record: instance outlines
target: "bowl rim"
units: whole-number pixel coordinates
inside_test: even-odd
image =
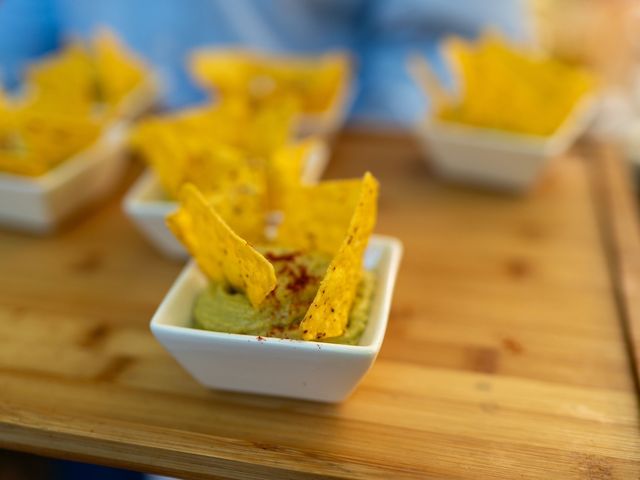
[[[95,140],[82,149],[76,152],[40,176],[29,176],[0,171],[0,188],[48,190],[54,190],[91,164],[98,161],[100,152],[107,148],[113,148],[124,144],[127,130],[135,117],[155,102],[160,88],[160,83],[156,75],[150,73],[130,92],[121,101],[117,107],[119,114],[105,125]]]
[[[538,149],[543,148],[564,138],[570,138],[580,133],[594,116],[599,102],[598,94],[594,92],[588,92],[581,97],[554,131],[550,134],[545,136],[512,131],[501,130],[496,128],[484,127],[438,119],[430,114],[418,123],[418,130],[433,133],[435,138],[439,135],[446,135],[452,137],[464,137],[476,142],[494,145],[498,143],[519,149]]]
[[[71,156],[43,174],[34,177],[6,172],[0,172],[0,188],[19,187],[30,189],[35,188],[49,190],[55,189],[93,162],[98,161],[99,153],[106,148],[114,147],[123,142],[127,127],[126,122],[116,121],[105,127],[102,133],[89,145]]]
[[[168,310],[178,295],[182,291],[187,280],[195,271],[202,276],[194,260],[190,260],[180,273],[156,310],[150,322],[150,328],[154,335],[158,333],[166,333],[205,343],[216,340],[238,345],[257,344],[263,345],[267,348],[281,348],[295,350],[308,350],[351,355],[358,355],[378,352],[382,344],[386,330],[397,276],[403,252],[403,244],[399,239],[389,236],[376,234],[371,236],[368,248],[375,246],[382,247],[388,254],[386,269],[378,275],[376,291],[374,295],[381,296],[379,314],[379,320],[376,324],[371,340],[366,345],[353,345],[319,342],[311,340],[300,340],[212,331],[183,326],[162,323],[162,319],[166,317]]]
[[[162,188],[158,178],[153,169],[147,166],[126,193],[122,201],[122,205],[125,211],[132,215],[167,215],[178,207],[178,201],[166,198],[144,198],[150,196],[153,189]],[[322,138],[314,138],[312,147],[307,158],[307,163],[303,171],[303,182],[312,184],[319,181],[329,162],[329,147],[327,141]]]

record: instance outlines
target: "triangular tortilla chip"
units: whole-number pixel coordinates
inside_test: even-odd
[[[125,47],[111,31],[103,30],[96,35],[93,40],[93,51],[95,59],[95,66],[101,89],[102,100],[111,105],[117,105],[121,100],[141,83],[145,75],[145,65],[129,51]]]
[[[316,185],[298,187],[293,189],[283,197],[283,204],[284,220],[278,229],[277,244],[303,251],[318,251],[332,255],[337,252],[345,236],[350,223],[353,212],[360,195],[362,180],[335,180],[322,182]]]
[[[595,87],[594,78],[585,70],[550,57],[543,56],[506,41],[501,35],[492,32],[485,35],[478,41],[471,43],[455,38],[444,41],[443,53],[450,64],[459,85],[460,97],[455,103],[445,104],[436,110],[436,117],[442,120],[507,131],[543,136],[548,136],[554,132],[584,95]],[[494,108],[505,101],[509,103],[509,108]]]
[[[267,179],[269,199],[269,208],[272,210],[281,210],[285,207],[287,195],[301,187],[302,178],[307,162],[313,150],[319,148],[319,140],[310,138],[301,142],[293,144],[288,144],[276,150],[269,160],[267,166]]]
[[[218,142],[202,132],[183,127],[182,123],[161,118],[155,118],[140,122],[131,136],[132,146],[154,170],[167,193],[176,199],[182,184],[193,183],[205,194],[224,192],[225,188],[243,185],[251,186],[251,190],[262,192],[266,189],[266,167],[262,159],[252,157],[242,149],[233,145]]]
[[[67,115],[87,115],[91,113],[94,105],[98,82],[92,59],[87,49],[81,43],[73,42],[54,54],[48,56],[28,66],[26,71],[25,88],[26,95],[21,99],[20,104],[34,110],[59,114],[62,112]]]
[[[88,117],[76,116],[37,111],[30,109],[9,110],[10,121],[3,121],[3,116],[0,112],[0,170],[23,175],[36,176],[44,173],[88,146],[98,138],[102,125]]]
[[[237,235],[253,244],[264,242],[266,223],[265,196],[263,192],[255,190],[251,185],[238,184],[223,191],[207,196],[207,201],[213,206],[220,216]]]
[[[363,256],[370,236],[375,225],[377,210],[378,183],[370,173],[366,173],[360,184],[359,198],[346,235],[336,255],[329,266],[316,295],[313,302],[300,325],[300,329],[303,339],[308,340],[320,339],[338,336],[342,334],[347,326],[351,309],[362,274]]]
[[[190,183],[182,187],[179,210],[167,217],[167,225],[191,253],[204,273],[213,281],[226,282],[232,287],[244,291],[254,307],[259,306],[267,295],[275,288],[277,281],[272,264],[244,240],[232,231],[198,189]]]
[[[260,102],[272,99],[282,99],[286,97],[295,97],[302,111],[308,113],[317,113],[326,111],[330,107],[349,80],[351,65],[350,57],[342,52],[332,52],[319,56],[289,56],[271,55],[239,49],[215,49],[197,51],[191,57],[189,63],[190,70],[195,79],[206,88],[213,87],[222,98],[241,97]]]

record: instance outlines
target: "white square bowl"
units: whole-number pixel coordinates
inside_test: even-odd
[[[139,230],[159,252],[170,258],[178,260],[188,259],[188,252],[167,227],[165,221],[166,216],[177,208],[177,202],[166,199],[166,195],[156,176],[153,171],[147,170],[133,185],[123,200],[123,209],[125,213],[133,222]],[[307,159],[302,180],[306,183],[315,183],[321,178],[328,162],[328,149],[325,142],[319,142],[311,150]]]
[[[46,233],[52,231],[61,222],[73,214],[106,196],[115,187],[126,168],[126,125],[119,123],[105,130],[102,136],[90,147],[67,160],[43,175],[36,177],[29,177],[4,173],[0,173],[0,225],[13,229],[27,231],[34,233]]]
[[[436,173],[447,179],[516,192],[526,191],[532,186],[549,160],[564,153],[587,128],[595,111],[595,99],[589,96],[580,101],[559,128],[552,135],[545,137],[505,132],[432,119],[428,119],[417,127],[416,132],[427,154],[427,160],[434,166]]]
[[[348,397],[372,365],[382,345],[388,319],[397,272],[402,254],[402,243],[395,238],[373,235],[364,258],[365,268],[376,271],[376,285],[367,326],[358,345],[346,345],[215,332],[192,328],[192,308],[197,295],[206,288],[208,281],[193,261],[188,264],[177,279],[154,315],[150,327],[155,337],[179,363],[202,385],[214,389],[288,397],[334,403],[342,401]]]
[[[121,101],[116,114],[118,119],[105,129],[101,136],[90,146],[41,176],[30,177],[0,172],[0,225],[12,229],[38,233],[47,233],[53,230],[64,220],[108,195],[115,187],[125,171],[126,165],[126,134],[129,122],[153,107],[159,89],[157,80],[151,75]]]

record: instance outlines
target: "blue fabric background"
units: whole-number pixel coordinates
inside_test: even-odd
[[[353,120],[404,125],[414,120],[425,108],[425,100],[409,79],[406,69],[407,53],[418,50],[432,61],[439,72],[444,71],[437,49],[438,40],[450,32],[472,37],[487,26],[499,30],[512,37],[523,38],[529,35],[523,0],[232,0],[5,0],[0,2],[0,64],[4,83],[9,86],[16,85],[25,62],[57,47],[62,39],[72,36],[89,37],[99,26],[107,26],[115,31],[134,49],[151,62],[162,76],[166,87],[164,103],[170,109],[202,100],[205,96],[191,81],[185,69],[185,55],[195,47],[217,44],[238,43],[273,51],[318,52],[331,48],[348,48],[354,51],[358,60],[360,92],[352,113]]]

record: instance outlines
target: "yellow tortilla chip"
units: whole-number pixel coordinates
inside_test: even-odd
[[[227,199],[227,202],[219,202],[218,213],[227,221],[234,220],[230,226],[242,236],[251,239],[256,238],[257,229],[253,228],[259,223],[264,226],[264,212],[267,205],[267,183],[265,162],[260,159],[249,157],[247,153],[232,146],[215,142],[206,137],[162,120],[151,119],[140,123],[132,135],[131,141],[134,148],[153,169],[169,198],[177,198],[182,185],[192,182],[206,197],[217,196]],[[258,215],[258,207],[262,213]]]
[[[167,193],[175,197],[181,185],[188,182],[193,183],[206,194],[219,190],[224,185],[248,184],[254,187],[265,184],[267,163],[273,152],[285,144],[289,136],[291,116],[286,110],[278,109],[272,111],[262,110],[253,112],[243,107],[226,103],[212,107],[199,107],[179,114],[158,116],[138,123],[131,137],[132,144],[142,157],[157,173]]]
[[[333,52],[314,57],[278,56],[238,49],[217,49],[196,52],[190,59],[190,69],[194,77],[206,88],[214,88],[222,98],[239,97],[258,102],[293,97],[298,101],[302,112],[315,113],[326,111],[333,103],[349,80],[351,66],[349,56],[341,52]]]
[[[274,152],[267,165],[267,181],[269,198],[268,200],[270,210],[280,210],[284,208],[286,201],[285,197],[293,191],[301,186],[302,176],[307,164],[307,161],[314,150],[318,149],[320,145],[319,140],[310,138],[306,140],[298,143],[285,145]]]
[[[229,144],[241,149],[253,156],[264,158],[268,157],[278,148],[285,144],[291,136],[294,116],[297,108],[295,102],[286,100],[264,104],[254,104],[246,99],[235,97],[221,100],[214,108],[210,125],[210,135],[220,142]]]
[[[554,58],[543,56],[508,43],[497,34],[488,34],[474,44],[453,38],[445,41],[444,52],[458,79],[460,94],[458,100],[441,106],[436,112],[437,117],[443,120],[457,122],[489,128],[543,136],[549,135],[555,131],[583,96],[595,87],[593,76],[583,69],[563,63]],[[494,107],[508,101],[509,108]]]
[[[213,206],[220,216],[237,235],[251,243],[256,244],[264,241],[266,224],[265,196],[262,191],[254,190],[252,185],[239,184],[220,192],[207,196],[207,201]]]
[[[101,130],[101,123],[87,117],[62,115],[37,111],[29,109],[19,109],[10,112],[10,122],[3,122],[0,114],[0,170],[18,174],[33,176],[41,175],[90,145],[98,138]]]
[[[180,147],[175,140],[173,133],[161,122],[155,119],[149,119],[140,122],[135,126],[130,136],[131,147],[151,168],[155,173],[167,196],[171,198],[177,198],[179,190],[184,181],[184,173],[187,167],[187,156],[180,154]]]
[[[59,113],[87,115],[93,109],[98,89],[98,80],[92,59],[88,51],[82,44],[73,42],[67,45],[59,52],[45,58],[29,66],[26,75],[27,96],[24,101],[25,106],[40,111]]]
[[[208,87],[214,86],[221,94],[228,94],[245,88],[246,80],[255,73],[255,61],[252,54],[246,51],[233,49],[217,49],[210,51],[202,51],[194,53],[189,60],[189,68],[191,73],[203,86]]]
[[[360,196],[362,180],[336,180],[322,182],[316,185],[302,186],[290,190],[283,198],[284,203],[283,207],[284,219],[278,230],[277,244],[303,251],[318,251],[332,255],[336,253],[343,241],[352,218],[352,214]]]
[[[142,62],[136,58],[123,46],[115,35],[111,32],[105,30],[98,33],[93,40],[93,51],[95,58],[95,69],[100,82],[102,100],[111,105],[117,105],[122,99],[139,85],[145,76],[145,68]]]
[[[90,48],[73,41],[58,52],[29,66],[26,76],[27,94],[25,104],[40,111],[73,113],[78,114],[103,113],[107,107],[117,107],[120,101],[136,87],[146,74],[145,65],[122,46],[115,35],[105,30],[96,35]],[[112,113],[109,108],[105,112]]]
[[[362,181],[357,204],[349,225],[348,231],[336,255],[329,266],[316,295],[299,328],[303,339],[310,340],[339,336],[343,333],[347,325],[351,308],[355,298],[357,288],[361,279],[363,262],[363,255],[376,222],[377,210],[378,183],[370,173],[366,173]]]
[[[285,144],[291,136],[292,121],[295,110],[294,105],[286,103],[256,106],[239,98],[227,99],[215,104],[196,107],[173,114],[157,116],[148,121],[160,122],[179,133],[181,138],[187,136],[201,139],[210,144],[224,144],[244,151],[247,155],[264,158],[272,154],[274,150]]]
[[[211,280],[227,282],[232,287],[244,291],[254,308],[259,306],[267,295],[275,288],[277,282],[272,264],[244,240],[232,231],[198,189],[190,183],[182,187],[179,210],[167,217],[167,225],[181,242],[187,247],[203,271]]]

